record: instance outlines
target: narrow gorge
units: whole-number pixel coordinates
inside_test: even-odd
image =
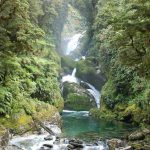
[[[150,70],[150,27],[150,18],[149,14],[150,8],[150,2],[138,0],[121,0],[119,1],[111,0],[9,0],[0,0],[0,150],[150,150],[150,80],[149,76]]]

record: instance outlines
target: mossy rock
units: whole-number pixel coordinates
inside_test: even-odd
[[[100,109],[95,108],[90,110],[90,113],[93,118],[100,119],[112,120],[116,119],[116,114],[113,113],[109,110],[104,107],[103,107]]]
[[[96,107],[96,105],[95,101],[88,96],[89,95],[83,94],[82,95],[75,93],[70,93],[67,97],[66,101],[65,102],[65,106],[66,108],[78,111],[87,111],[91,109],[92,107]]]
[[[96,107],[96,103],[95,100],[91,94],[85,89],[79,85],[75,83],[64,83],[63,94],[65,102],[65,108],[66,108],[74,110],[89,110],[94,107]]]
[[[64,99],[66,99],[68,94],[71,93],[77,93],[82,91],[84,89],[80,87],[81,86],[75,83],[69,83],[67,82],[63,84],[63,95]]]
[[[142,120],[141,116],[138,115],[141,114],[141,109],[135,104],[130,104],[132,105],[128,105],[128,106],[122,113],[122,115],[123,121],[128,122],[140,122],[140,120]]]
[[[57,108],[53,106],[43,102],[38,102],[34,103],[30,103],[30,105],[32,109],[32,114],[27,114],[26,110],[22,109],[19,113],[15,113],[11,116],[6,118],[2,117],[0,119],[0,123],[5,127],[11,129],[17,134],[22,134],[28,131],[32,131],[36,130],[36,127],[32,118],[32,116],[37,118],[39,120],[43,122],[47,121],[49,122],[56,118],[58,119],[54,120],[60,122],[60,116]]]

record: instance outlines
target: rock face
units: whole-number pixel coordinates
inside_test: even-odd
[[[5,128],[2,126],[0,126],[0,149],[1,150],[1,148],[6,148],[4,147],[8,146],[8,143],[11,137],[10,134],[9,130]]]
[[[129,136],[129,140],[131,141],[142,140],[145,138],[145,134],[144,136],[143,132],[136,132],[134,133]]]
[[[75,83],[64,83],[63,94],[65,101],[65,106],[67,109],[71,109],[79,111],[87,111],[94,107],[96,107],[96,103],[92,95],[85,89],[79,85]]]
[[[140,149],[145,150],[150,150],[150,130],[145,128],[146,129],[139,130],[135,132],[128,136],[129,141],[128,144],[132,146],[133,149],[142,150]]]

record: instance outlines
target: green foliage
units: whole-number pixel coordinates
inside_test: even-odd
[[[35,107],[39,104],[43,103],[42,104],[50,108],[49,104],[53,105],[58,108],[60,112],[63,108],[63,101],[60,90],[58,80],[57,80],[60,69],[60,61],[59,57],[56,52],[53,40],[48,39],[53,39],[52,35],[53,31],[53,26],[56,18],[59,13],[58,9],[64,6],[58,1],[24,0],[1,0],[0,3],[0,69],[0,116],[9,118],[15,115],[13,114],[20,114],[23,112],[27,115],[33,114],[37,111]],[[40,18],[44,18],[41,21]],[[45,23],[50,23],[50,25]]]
[[[61,66],[64,72],[67,73],[71,73],[74,68],[76,67],[76,63],[69,57],[67,56],[63,56],[65,57],[61,57]]]
[[[77,71],[77,76],[80,76],[78,77],[83,78],[87,75],[89,75],[90,77],[90,75],[95,73],[96,72],[95,65],[96,67],[95,63],[97,62],[93,63],[95,62],[93,61],[97,61],[93,58],[88,58],[84,60],[80,59],[82,60],[78,61],[76,65],[77,69],[78,73]]]
[[[109,116],[110,112],[114,113],[115,118],[121,120],[125,121],[129,121],[149,123],[149,111],[148,109],[150,101],[149,93],[150,77],[150,41],[150,19],[149,15],[150,7],[150,2],[146,0],[143,1],[139,0],[122,0],[118,1],[114,0],[108,0],[104,1],[100,0],[96,2],[95,12],[92,16],[93,20],[92,25],[89,25],[89,31],[88,36],[92,36],[85,46],[90,56],[94,56],[101,67],[100,68],[105,74],[107,78],[107,81],[101,92],[102,110],[95,114],[100,114],[100,116]],[[78,1],[77,4],[80,3],[79,10],[82,6],[83,11],[88,8],[89,0],[88,2],[82,1],[83,2]],[[120,108],[121,105],[126,106],[127,110],[123,107]],[[138,118],[139,113],[140,113],[140,117]]]

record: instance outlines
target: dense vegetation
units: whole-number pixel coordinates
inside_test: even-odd
[[[64,105],[63,99],[61,95],[58,81],[60,68],[60,63],[64,64],[66,72],[70,72],[69,68],[73,69],[76,64],[79,71],[77,73],[80,78],[88,80],[95,84],[92,80],[91,75],[95,80],[100,73],[94,74],[98,72],[104,73],[107,80],[101,91],[101,110],[92,109],[91,111],[94,117],[118,119],[127,122],[145,123],[149,125],[150,121],[150,48],[150,2],[146,0],[122,0],[118,1],[114,0],[70,0],[66,1],[58,0],[1,0],[0,3],[0,120],[10,119],[19,117],[25,115],[29,116],[40,112],[43,115],[51,110],[62,110]],[[69,4],[69,10],[73,10],[72,6],[79,10],[84,18],[88,27],[85,38],[83,39],[82,54],[88,57],[86,60],[81,60],[75,64],[70,60],[64,57],[61,62],[56,50],[62,54],[60,47],[61,35],[67,15],[68,6],[67,1]],[[84,22],[82,17],[74,15],[77,19]],[[26,117],[22,117],[20,122],[27,122]],[[76,95],[70,95],[74,103]],[[43,108],[49,110],[43,113]],[[96,84],[98,83],[96,79]]]
[[[119,1],[111,0],[104,1],[100,0],[96,3],[95,10],[93,16],[94,20],[91,26],[89,26],[89,31],[91,31],[93,36],[90,41],[90,45],[85,43],[85,47],[88,47],[88,55],[95,57],[101,69],[105,74],[107,81],[102,90],[101,110],[92,110],[93,114],[97,117],[114,118],[128,122],[150,123],[150,81],[149,75],[150,71],[150,29],[150,17],[149,13],[150,9],[150,2],[146,0],[121,0]],[[86,2],[78,0],[79,5],[80,3],[80,8],[88,7],[91,1]],[[80,9],[82,14],[84,14],[84,9]],[[88,5],[83,5],[85,3]]]
[[[66,17],[62,15],[65,13],[66,5],[65,1],[57,0],[45,1],[37,0],[1,0],[0,3],[0,114],[1,118],[5,117],[10,119],[16,115],[21,114],[18,116],[25,115],[31,115],[39,112],[43,113],[45,111],[45,115],[49,112],[50,104],[56,106],[60,112],[63,108],[63,99],[61,95],[59,87],[58,78],[60,67],[60,60],[56,52],[55,44],[57,46],[63,25],[62,20],[59,20],[60,15],[63,20]],[[23,121],[27,123],[26,119]]]

